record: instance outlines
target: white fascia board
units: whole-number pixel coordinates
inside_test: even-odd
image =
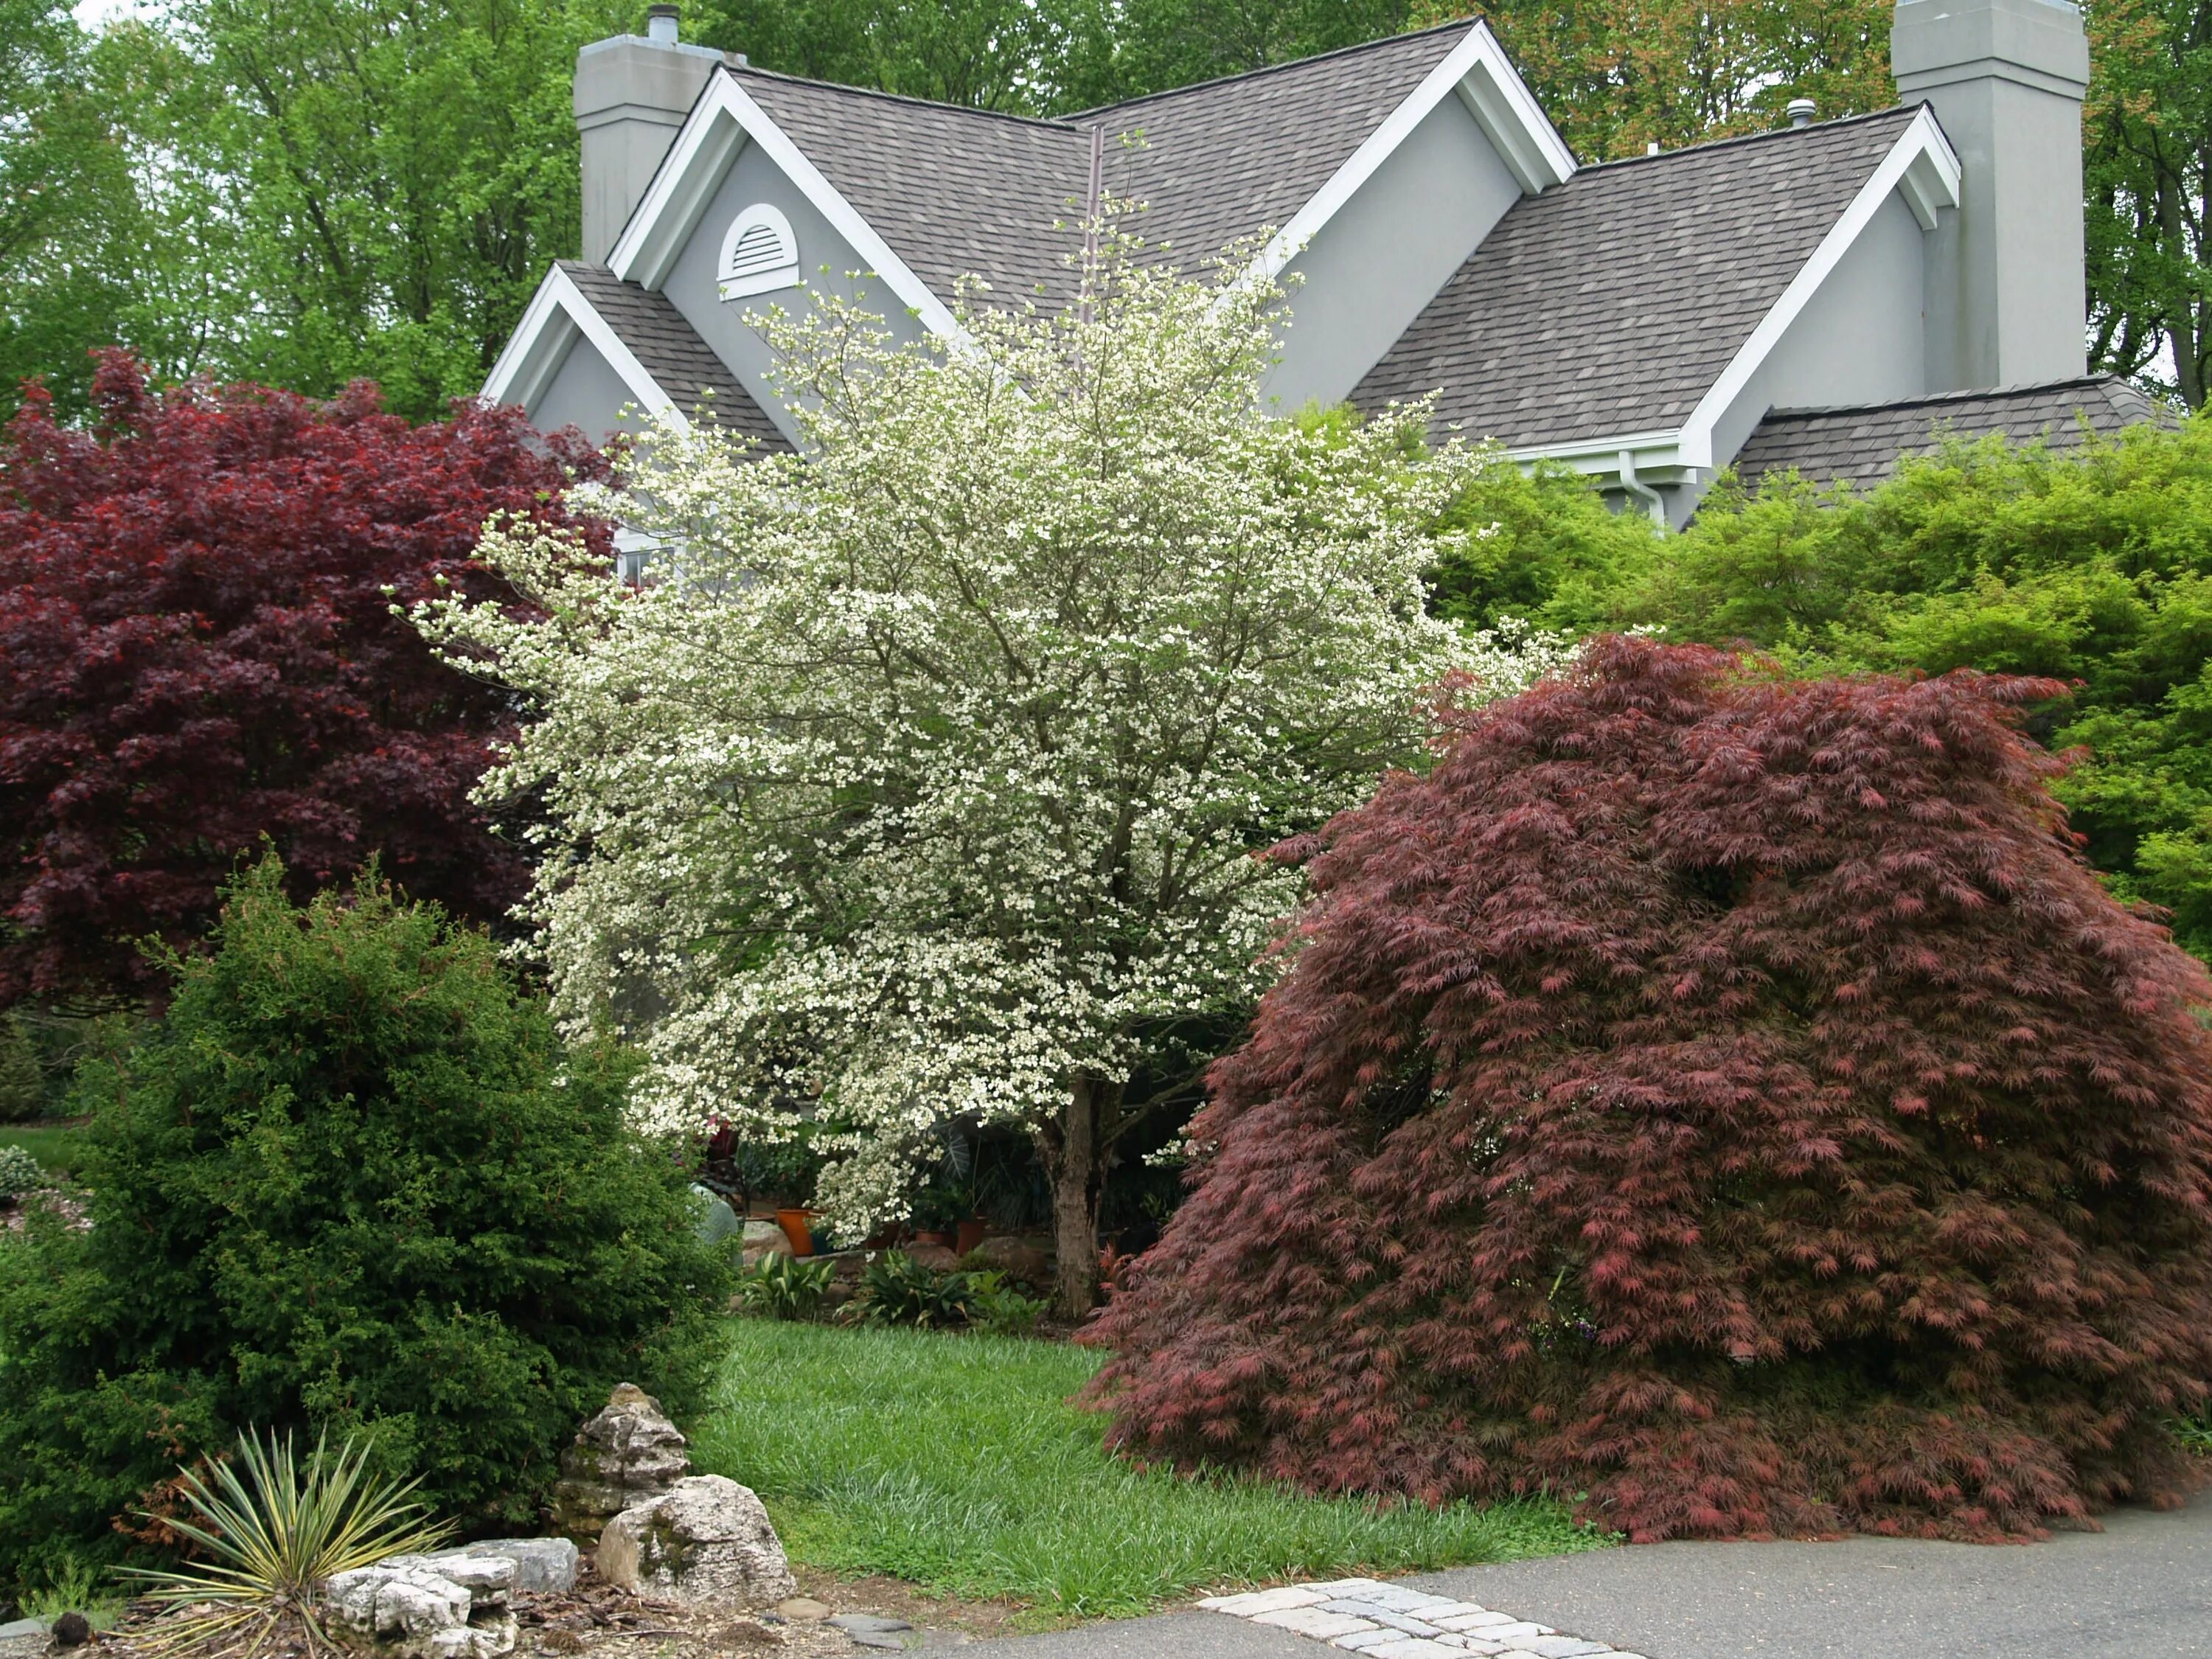
[[[527,406],[546,389],[579,336],[599,352],[647,414],[688,430],[689,421],[567,275],[556,264],[548,272],[483,387],[480,398],[491,404],[516,403]]]
[[[1622,454],[1632,455],[1638,470],[1653,471],[1687,465],[1682,455],[1683,431],[1678,428],[1609,435],[1593,439],[1508,449],[1508,457],[1525,465],[1545,459],[1557,462],[1579,473],[1611,476],[1620,471]]]
[[[757,144],[885,284],[934,333],[951,343],[964,345],[968,339],[943,301],[931,290],[726,70],[712,76],[610,257],[609,264],[617,276],[654,289],[665,280],[716,187],[745,143]]]
[[[1901,195],[1924,230],[1934,228],[1936,208],[1958,205],[1961,171],[1959,161],[1929,109],[1923,104],[1875,170],[1699,403],[1682,428],[1682,447],[1686,465],[1711,467],[1713,429],[1893,191]]]
[[[1478,21],[1274,236],[1238,280],[1238,286],[1274,278],[1311,241],[1447,95],[1457,93],[1527,195],[1568,179],[1577,168],[1572,155],[1537,103],[1486,22]]]

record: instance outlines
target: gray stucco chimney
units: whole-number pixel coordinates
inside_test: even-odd
[[[1928,373],[1932,391],[2069,379],[2086,373],[2084,256],[2081,111],[2090,66],[2081,12],[2066,0],[1899,0],[1891,34],[1893,66],[1901,100],[1929,104],[1963,164],[1960,206],[1928,240]]]
[[[582,258],[589,263],[604,264],[721,55],[712,49],[681,43],[676,6],[653,5],[647,37],[623,35],[586,45],[579,52],[574,86],[574,110],[581,139]]]

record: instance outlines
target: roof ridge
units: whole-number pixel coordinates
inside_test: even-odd
[[[1469,16],[1280,62],[1087,108],[1058,118],[1067,123],[1082,122],[1137,106],[1299,69],[1322,62],[1369,52],[1425,36],[1468,31],[1480,23],[1481,18]]]
[[[1781,419],[1807,419],[1823,416],[1909,409],[1943,404],[2082,388],[2108,389],[2116,383],[2134,389],[2123,376],[2110,371],[2048,381],[2014,383],[1999,386],[1960,389],[1875,403],[1771,408],[1762,418],[1762,422]]]
[[[985,118],[1076,136],[1083,131],[1072,118],[1026,115],[1007,111],[991,110],[814,77],[802,76],[749,64],[738,65],[724,61],[719,69],[732,76],[755,76],[798,86],[820,88],[942,112]]]
[[[1790,126],[1735,135],[1674,149],[1583,164],[1576,176],[1652,163],[1722,149],[1748,144],[1870,122],[1916,109],[1921,106],[1902,104],[1811,124],[1803,128]]]

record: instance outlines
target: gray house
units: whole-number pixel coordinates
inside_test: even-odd
[[[1436,392],[1448,427],[1583,471],[1620,500],[1680,524],[1721,468],[1873,481],[1938,429],[2070,437],[2143,418],[2150,405],[2124,384],[2085,374],[2080,111],[2089,65],[2080,13],[2064,0],[1901,0],[1892,33],[1899,106],[1825,123],[1798,105],[1790,128],[1612,163],[1578,165],[1485,23],[1466,21],[1054,120],[1009,117],[782,76],[680,40],[676,7],[654,6],[649,35],[599,41],[580,53],[574,100],[582,139],[584,258],[551,268],[483,389],[549,429],[571,423],[603,440],[636,409],[715,420],[779,447],[793,436],[746,312],[860,283],[899,332],[959,335],[949,303],[963,275],[981,276],[999,296],[1068,297],[1076,216],[1093,188],[1145,204],[1136,228],[1164,257],[1193,265],[1262,234],[1259,267],[1303,276],[1270,396],[1285,410],[1316,399],[1372,408]]]

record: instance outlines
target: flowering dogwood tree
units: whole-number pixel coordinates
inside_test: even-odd
[[[540,607],[532,620],[458,599],[421,613],[434,638],[493,658],[538,710],[495,786],[544,789],[555,818],[534,900],[561,1015],[575,1028],[618,1027],[650,1056],[638,1109],[671,1127],[731,1115],[774,1134],[807,1117],[838,1156],[821,1186],[832,1219],[855,1228],[900,1216],[915,1170],[955,1118],[1025,1126],[1054,1179],[1062,1304],[1079,1313],[1096,1298],[1096,1218],[1105,1164],[1148,1105],[1128,1091],[1180,1021],[1248,1007],[1270,975],[1267,948],[1303,878],[1262,853],[1367,798],[1387,768],[1419,761],[1445,697],[1516,690],[1560,655],[1554,645],[1474,636],[1424,614],[1421,573],[1437,550],[1425,529],[1485,454],[1425,446],[1426,409],[1396,410],[1361,427],[1265,419],[1259,402],[1279,291],[1200,283],[1136,264],[1127,244],[1109,247],[1079,306],[1059,315],[964,303],[970,346],[896,346],[866,311],[823,299],[807,319],[762,319],[802,430],[802,457],[758,457],[708,429],[659,428],[641,441],[624,492],[594,503],[669,550],[641,588],[620,587],[566,530],[540,523],[494,526],[480,553]]]

